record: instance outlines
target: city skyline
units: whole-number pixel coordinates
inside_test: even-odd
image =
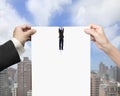
[[[4,70],[0,73],[0,95],[9,96],[32,96],[31,93],[32,95],[31,84],[32,86],[31,77],[31,61],[28,57],[24,57],[23,61],[17,64],[18,66],[18,68],[16,69],[9,67],[8,69]],[[120,94],[120,68],[116,66],[110,66],[110,67],[106,65],[102,62],[100,64],[99,62],[99,67],[97,72],[91,71],[91,96],[99,96],[103,95],[107,96],[111,96],[111,93],[114,96],[119,96]],[[24,95],[20,95],[24,93],[22,92],[25,92]],[[18,94],[19,89],[20,91]],[[24,81],[24,85],[23,83]],[[3,90],[5,91],[2,91]]]

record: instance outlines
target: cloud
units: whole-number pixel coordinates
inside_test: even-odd
[[[117,33],[119,30],[120,29],[118,24],[113,24],[115,25],[109,26],[104,28],[105,33],[108,39],[111,41],[117,36]],[[119,35],[118,34],[118,36],[119,36]]]
[[[73,15],[72,20],[74,24],[79,25],[90,25],[88,24],[93,23],[98,24],[103,26],[107,26],[117,23],[115,22],[120,22],[120,11],[119,13],[120,8],[119,3],[120,5],[120,0],[79,0],[73,7],[72,13]]]
[[[50,19],[55,16],[56,12],[57,13],[61,14],[64,9],[62,8],[63,6],[72,2],[72,0],[28,0],[27,4],[26,4],[29,11],[33,16],[35,21],[37,25],[44,25],[42,26],[47,25],[49,25]]]
[[[7,0],[0,0],[0,44],[1,44],[12,38],[13,31],[15,27],[16,26],[26,24],[26,23],[29,24],[29,22],[23,18],[19,16],[17,11],[13,8],[13,6],[8,3]],[[30,52],[28,52],[30,48],[28,47],[27,46],[28,51],[27,49],[24,56],[28,56],[29,57],[30,56]]]
[[[4,37],[4,40],[10,39],[12,35],[12,32],[15,26],[16,26],[28,23],[25,19],[20,17],[17,12],[10,4],[5,1],[7,0],[4,0],[0,1],[0,10],[1,8],[0,13],[0,23],[1,21],[0,26],[0,38],[2,38],[3,39]],[[4,41],[2,40],[0,40],[0,41]]]
[[[110,41],[116,48],[120,48],[120,35],[119,34],[120,28],[119,24],[115,24],[111,26],[109,26],[104,28],[105,33],[107,37]]]
[[[83,25],[87,26],[92,23],[95,24],[96,24],[100,25],[104,27],[105,33],[108,38],[113,44],[114,45],[118,48],[118,47],[120,44],[118,38],[120,38],[119,34],[118,36],[117,34],[119,29],[119,25],[116,23],[120,22],[120,11],[119,13],[120,8],[119,3],[120,5],[120,0],[79,0],[74,6],[73,4],[72,11],[72,21],[73,25]]]

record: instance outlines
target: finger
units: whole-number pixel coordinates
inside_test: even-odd
[[[31,26],[29,25],[25,24],[20,27],[25,30],[26,29],[31,29]]]
[[[86,29],[84,30],[85,32],[86,33],[90,35],[95,36],[96,32],[93,31],[95,30],[90,29]]]
[[[102,27],[99,26],[94,24],[90,24],[89,28],[90,26],[90,29],[98,29]]]
[[[90,24],[90,26],[88,27],[93,28],[97,28],[98,26],[94,24]]]
[[[90,27],[90,29],[94,29],[96,31],[102,30],[102,27],[94,24],[91,24]]]
[[[37,32],[36,31],[35,29],[30,29],[32,30],[28,30],[26,33],[27,36],[29,37]]]

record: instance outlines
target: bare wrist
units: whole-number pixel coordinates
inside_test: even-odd
[[[111,51],[112,45],[110,42],[107,42],[104,46],[102,50],[106,53],[109,53]]]

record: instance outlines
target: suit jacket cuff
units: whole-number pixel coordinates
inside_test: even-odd
[[[20,57],[24,52],[25,50],[23,46],[20,41],[19,42],[16,38],[12,38],[12,41]]]

